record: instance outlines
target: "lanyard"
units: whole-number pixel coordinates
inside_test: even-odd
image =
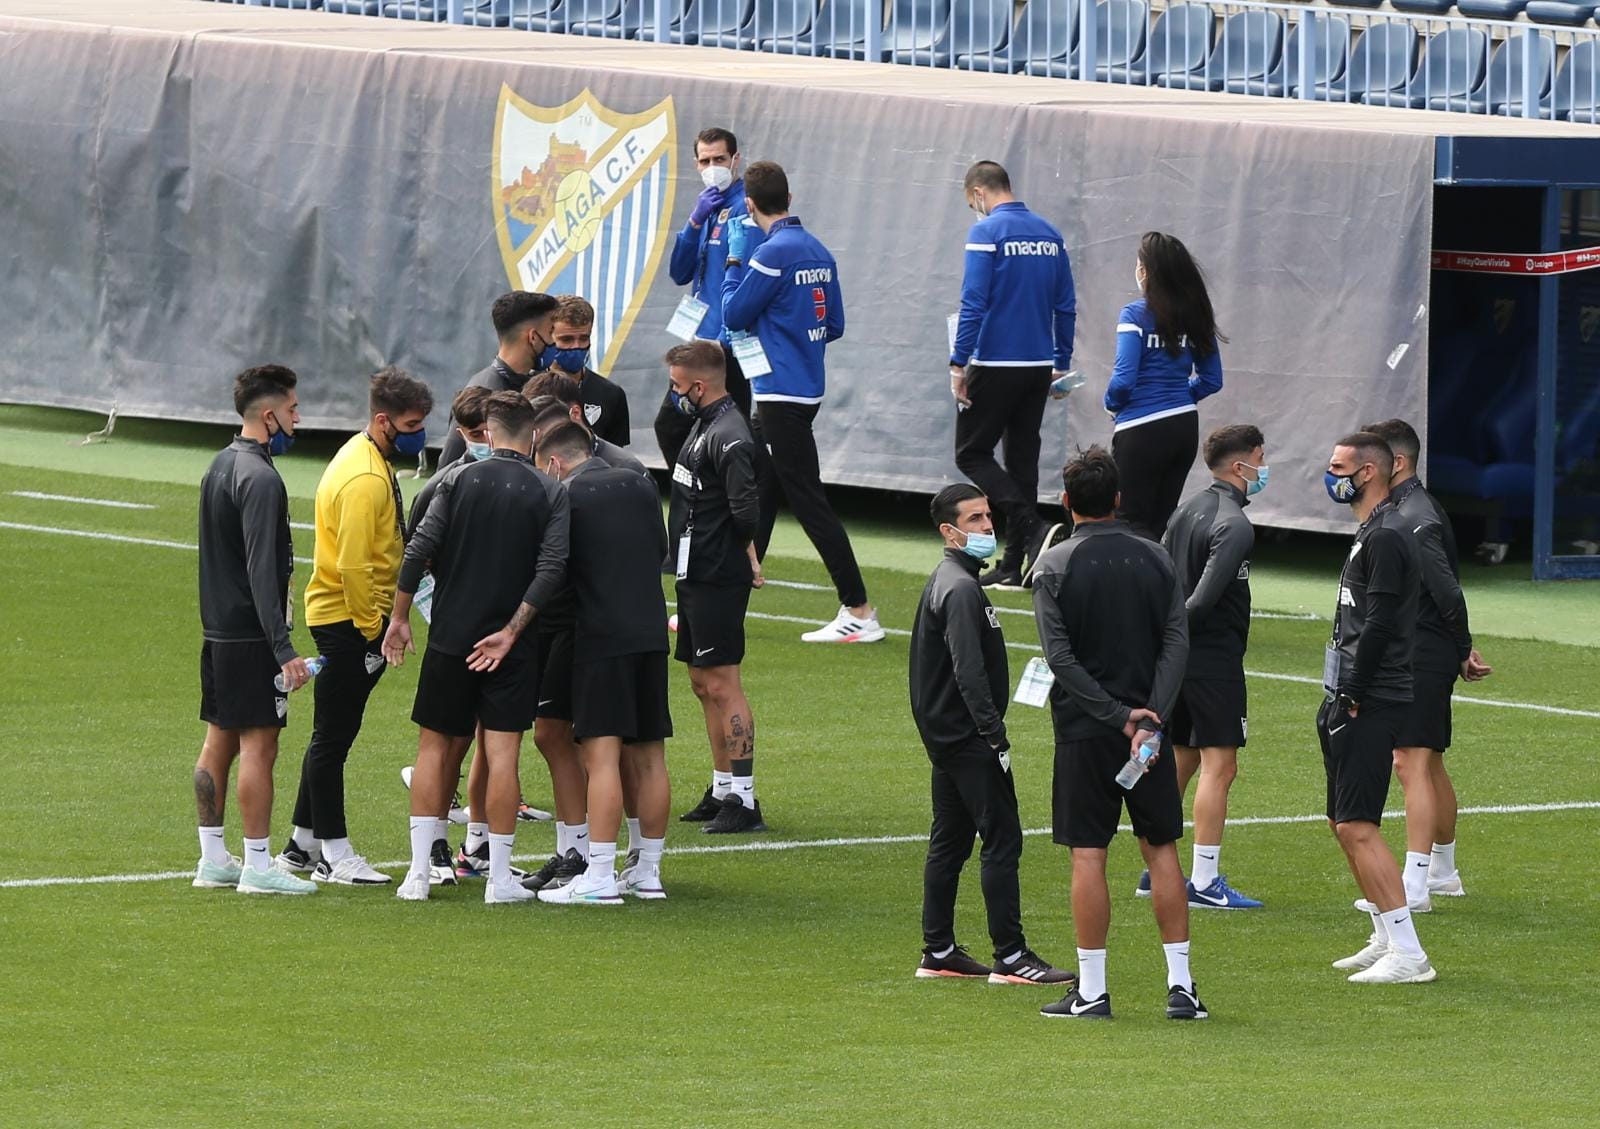
[[[404,505],[403,496],[396,477],[386,457],[377,443],[370,434],[364,431],[363,436],[377,449],[386,471],[393,496],[393,501],[395,509],[395,521],[397,534],[403,545],[407,540],[405,524],[402,515]]]
[[[700,469],[706,458],[705,446],[712,425],[725,414],[736,406],[732,397],[728,396],[703,415],[697,423],[697,431],[692,434],[688,462],[690,477],[687,528],[692,529],[694,522],[694,512],[700,496]]]

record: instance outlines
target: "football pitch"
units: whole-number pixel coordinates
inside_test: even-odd
[[[1492,679],[1461,691],[1450,761],[1462,802],[1458,857],[1468,894],[1417,920],[1439,981],[1410,987],[1351,986],[1328,963],[1361,947],[1369,925],[1321,812],[1324,780],[1313,728],[1322,651],[1341,545],[1313,538],[1258,546],[1250,668],[1250,739],[1232,795],[1223,870],[1265,910],[1192,914],[1193,969],[1212,1019],[1188,1025],[1165,1020],[1164,962],[1148,904],[1131,896],[1141,863],[1129,834],[1111,846],[1110,1024],[1047,1021],[1036,1013],[1050,989],[912,979],[920,951],[921,862],[928,821],[928,765],[908,713],[905,632],[938,547],[918,500],[852,522],[873,599],[894,635],[878,646],[820,648],[797,636],[836,610],[822,568],[794,528],[784,527],[751,606],[745,675],[758,726],[757,784],[771,832],[729,843],[673,821],[662,873],[669,900],[621,907],[485,906],[474,882],[411,905],[382,890],[326,886],[309,898],[247,898],[189,887],[197,852],[190,778],[199,743],[195,528],[198,478],[228,429],[124,424],[109,445],[74,445],[99,423],[71,414],[0,407],[0,541],[7,566],[1,639],[0,934],[13,965],[0,996],[0,1125],[640,1125],[1591,1126],[1600,1121],[1597,949],[1600,890],[1590,873],[1600,817],[1600,587],[1532,585],[1473,568],[1466,589]],[[348,807],[355,846],[398,879],[409,851],[401,768],[415,756],[415,660],[380,682],[348,767]],[[1027,842],[1022,859],[1023,921],[1032,947],[1062,966],[1074,964],[1066,850],[1049,843],[1049,714],[1013,703],[1008,718]],[[676,813],[698,798],[709,773],[699,710],[676,667],[669,758]],[[312,702],[294,698],[278,767],[273,848],[284,839]],[[294,522],[310,522],[312,490],[333,444],[304,441],[283,460]],[[1014,682],[1036,641],[1025,595],[1000,594]],[[957,933],[976,956],[989,958],[974,858],[962,890]],[[527,800],[548,807],[549,783],[530,737],[521,762]],[[538,861],[553,848],[551,825],[519,825],[517,854]],[[1384,832],[1403,850],[1398,784]],[[237,811],[229,795],[228,844],[239,850]],[[310,557],[310,530],[295,530],[297,556]]]

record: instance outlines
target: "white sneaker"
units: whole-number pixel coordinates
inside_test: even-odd
[[[302,895],[314,893],[317,888],[314,883],[296,877],[284,871],[274,868],[262,872],[246,865],[243,869],[237,888],[240,894],[261,894]]]
[[[550,904],[616,905],[622,905],[622,898],[614,874],[601,874],[589,869],[561,887],[541,889],[536,895],[540,900]]]
[[[1433,908],[1429,894],[1425,891],[1423,896],[1420,900],[1408,901],[1408,906],[1413,913],[1430,913]],[[1363,898],[1354,901],[1353,905],[1356,910],[1363,913],[1371,913],[1378,912],[1374,904],[1370,900]]]
[[[1437,974],[1425,955],[1420,957],[1410,957],[1391,950],[1369,968],[1351,975],[1348,979],[1351,983],[1372,984],[1397,984],[1426,983],[1436,979]]]
[[[320,861],[312,876],[314,881],[353,886],[389,884],[392,880],[390,876],[374,869],[363,856],[351,855],[330,866],[325,859]]]
[[[1366,947],[1354,955],[1332,962],[1332,968],[1343,970],[1362,970],[1370,968],[1379,962],[1389,951],[1389,945],[1386,937],[1373,932]]]
[[[538,896],[532,891],[526,890],[514,878],[508,885],[500,886],[491,878],[485,881],[484,901],[486,905],[505,904],[517,904],[534,901]]]
[[[229,854],[226,864],[214,864],[203,858],[199,860],[192,886],[196,888],[236,888],[242,875],[243,866],[241,858]]]
[[[1429,894],[1450,897],[1458,897],[1465,896],[1465,890],[1458,870],[1447,876],[1437,877],[1430,874],[1427,885]]]
[[[847,607],[842,606],[833,621],[819,629],[802,634],[802,641],[814,643],[868,643],[881,641],[886,637],[886,633],[878,621],[875,608],[867,618],[856,618]]]
[[[620,893],[643,900],[664,900],[667,896],[661,881],[659,869],[654,867],[646,867],[641,864],[624,872],[619,878],[617,884]]]
[[[397,898],[410,901],[424,901],[429,900],[430,894],[429,876],[410,870],[396,892]]]

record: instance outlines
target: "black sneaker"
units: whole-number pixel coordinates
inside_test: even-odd
[[[574,848],[570,848],[562,855],[554,855],[535,873],[522,879],[521,884],[524,889],[537,892],[542,889],[554,889],[565,884],[586,871],[588,861]]]
[[[762,818],[759,801],[753,809],[746,807],[736,795],[731,794],[722,801],[719,812],[715,818],[702,829],[702,833],[717,834],[730,834],[767,831],[767,827]]]
[[[434,840],[430,855],[430,885],[445,886],[454,886],[459,885],[448,841],[442,838]]]
[[[1193,985],[1187,989],[1177,986],[1170,986],[1166,1012],[1167,1018],[1179,1020],[1198,1020],[1208,1018],[1209,1013],[1197,995],[1197,986]]]
[[[275,859],[275,864],[280,870],[293,874],[305,874],[313,872],[321,859],[320,850],[314,853],[301,848],[291,839]]]
[[[721,810],[723,801],[713,798],[711,787],[707,787],[701,800],[694,808],[681,814],[678,819],[683,822],[708,822],[714,820]]]
[[[1056,968],[1030,950],[1025,949],[1014,962],[996,960],[988,976],[989,984],[1071,984],[1077,982],[1077,974],[1073,971]]]
[[[1045,529],[1042,537],[1032,546],[1025,559],[1025,564],[1021,571],[1021,582],[1024,587],[1031,588],[1033,572],[1041,556],[1048,550],[1068,538],[1073,530],[1070,525],[1063,523],[1055,523]]]
[[[1021,589],[1023,585],[1022,571],[1018,567],[1001,565],[981,577],[979,582],[982,587],[991,587],[1005,589]]]
[[[916,978],[982,978],[989,975],[989,967],[971,956],[963,947],[958,945],[941,958],[926,950],[915,972]]]
[[[1040,1009],[1042,1015],[1049,1017],[1088,1019],[1111,1019],[1112,1015],[1109,992],[1092,1001],[1086,1001],[1080,994],[1077,987],[1073,987],[1063,999]]]

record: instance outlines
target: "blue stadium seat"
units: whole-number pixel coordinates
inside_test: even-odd
[[[1465,100],[1453,101],[1448,109],[1522,116],[1525,44],[1531,37],[1534,54],[1535,87],[1539,116],[1548,117],[1549,96],[1554,72],[1555,45],[1552,36],[1520,33],[1510,36],[1497,47],[1489,63],[1484,87]]]
[[[1512,20],[1522,13],[1529,0],[1457,0],[1457,9],[1461,15],[1476,18],[1486,18]]]
[[[739,46],[753,49],[758,41],[767,42],[782,39],[792,39],[810,34],[813,24],[819,13],[819,0],[756,0],[750,25],[738,33]],[[718,37],[715,46],[733,46],[728,37]]]
[[[1451,27],[1429,39],[1413,77],[1404,90],[1375,91],[1364,96],[1363,101],[1370,105],[1402,106],[1440,110],[1451,108],[1452,100],[1460,100],[1464,106],[1474,93],[1482,87],[1487,56],[1487,34],[1476,27]]]
[[[266,0],[267,7],[284,8],[304,10],[320,10],[323,6],[323,0]]]
[[[1181,89],[1204,89],[1206,85],[1205,62],[1211,48],[1214,20],[1211,10],[1203,4],[1181,3],[1170,6],[1159,15],[1150,29],[1148,46],[1142,58],[1132,65],[1117,65],[1109,67],[1109,80],[1113,82],[1142,84],[1153,83]]]
[[[1019,20],[1010,48],[1013,70],[1019,73],[1066,77],[1073,73],[1072,59],[1078,41],[1078,6],[1070,0],[1029,0]]]
[[[1009,39],[1013,9],[1012,0],[954,0],[948,19],[930,49],[901,50],[894,53],[894,62],[950,67],[957,59],[979,54],[992,58],[1004,51]],[[981,69],[1005,70],[1005,67],[992,66]]]
[[[508,25],[518,29],[561,33],[576,25],[597,26],[605,27],[608,22],[615,24],[621,17],[622,0],[512,0],[514,7],[509,16]],[[503,4],[507,0],[490,0],[495,5]],[[485,0],[478,0],[481,7]]]
[[[1130,70],[1144,55],[1147,27],[1147,7],[1143,0],[1104,0],[1096,5],[1096,27],[1094,38],[1096,53],[1096,78],[1104,82],[1115,69]],[[1071,77],[1077,77],[1080,67],[1076,57],[1072,60]]]
[[[1448,12],[1454,5],[1454,0],[1390,0],[1391,6],[1400,12],[1443,15]]]
[[[950,0],[894,0],[885,39],[886,57],[906,62],[919,51],[927,55],[932,53],[933,45],[948,23],[951,8]]]
[[[760,36],[760,50],[778,53],[866,60],[869,22],[882,20],[882,6],[875,0],[826,0],[813,19],[810,28],[792,35],[785,33]]]
[[[670,26],[676,26],[682,14],[681,0],[623,0],[618,13],[601,18],[571,22],[568,27],[569,33],[595,37],[632,39],[638,36],[642,27],[648,24],[653,28],[658,3],[670,3],[675,11]]]
[[[470,26],[496,27],[519,26],[527,30],[533,20],[547,21],[558,8],[561,0],[464,0],[463,22]],[[439,20],[448,19],[448,0],[435,0],[435,6],[440,9]],[[553,30],[544,25],[533,30]]]
[[[1369,8],[1379,8],[1384,0],[1342,0],[1340,7]]]
[[[381,0],[324,0],[324,10],[331,13],[373,16],[379,15],[381,10]]]
[[[1213,50],[1206,69],[1210,90],[1224,89],[1230,92],[1264,94],[1269,75],[1281,65],[1284,40],[1284,19],[1279,13],[1270,11],[1245,11],[1229,16],[1224,24],[1222,37]]]
[[[1600,48],[1600,41],[1587,40],[1572,46],[1553,83],[1554,110],[1556,118],[1563,120],[1600,124],[1600,69],[1597,65],[1597,52]]]
[[[431,22],[442,22],[448,19],[448,4],[443,0],[387,0],[382,5],[381,14],[386,17]]]
[[[1317,100],[1360,101],[1371,92],[1403,91],[1409,81],[1416,53],[1417,35],[1412,25],[1383,20],[1370,25],[1361,35],[1352,49],[1343,75],[1313,88],[1313,95]]]
[[[737,47],[740,28],[746,25],[752,17],[753,0],[688,0],[680,17],[674,20],[668,32],[668,42],[694,44],[702,41],[700,37],[702,32],[712,41],[724,35],[729,36]],[[655,42],[656,30],[652,22],[647,21],[638,34],[640,41]],[[711,41],[706,45],[717,45]]]
[[[1312,63],[1313,90],[1325,99],[1327,87],[1343,79],[1348,62],[1350,43],[1350,25],[1347,17],[1305,11],[1292,29],[1278,64],[1265,79],[1265,92],[1272,96],[1299,96],[1299,58],[1302,32],[1305,27],[1314,28]],[[1250,92],[1262,92],[1253,86]]]
[[[1590,3],[1569,3],[1558,0],[1531,0],[1524,11],[1530,21],[1536,23],[1578,26],[1588,22],[1593,18],[1597,5]]]

